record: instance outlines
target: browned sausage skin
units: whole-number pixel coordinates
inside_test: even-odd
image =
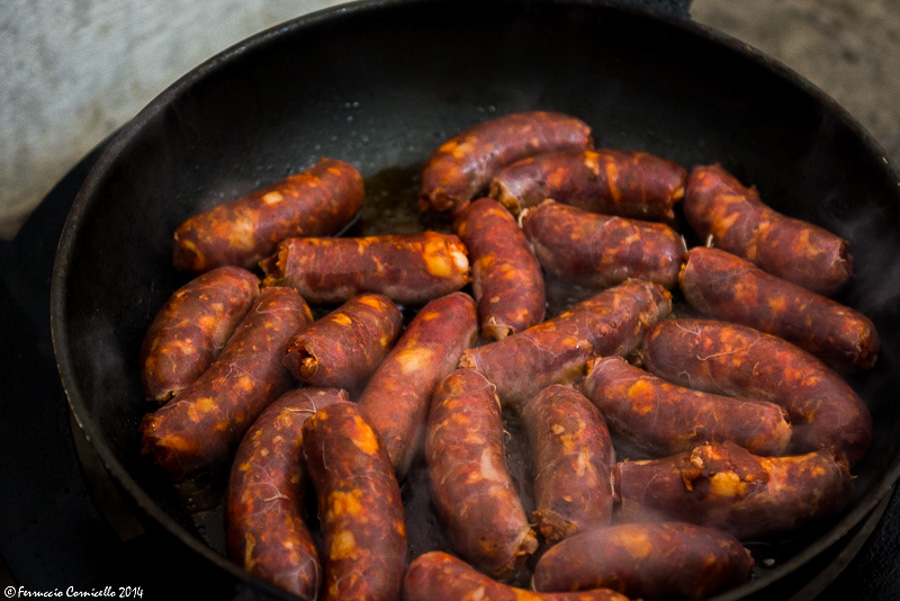
[[[842,510],[852,495],[853,480],[846,462],[835,458],[829,449],[787,457],[759,457],[730,442],[698,446],[690,451],[664,458],[620,462],[613,471],[615,489],[620,502],[620,518],[625,522],[660,521],[673,520],[690,522],[723,530],[743,540],[751,540],[792,531],[816,519],[833,515]]]
[[[494,339],[500,339],[542,322],[545,314],[546,304],[543,275],[540,266],[523,233],[510,213],[496,201],[488,198],[481,198],[468,205],[455,220],[454,230],[467,248],[472,271],[472,291],[477,302],[482,335]]]
[[[521,160],[502,169],[491,181],[490,194],[516,215],[525,209],[539,204],[548,198],[593,212],[654,221],[672,222],[675,218],[673,207],[684,196],[686,172],[681,166],[664,158],[641,152],[603,148],[605,149],[564,151],[538,155]]]
[[[872,322],[862,314],[835,301],[765,272],[746,260],[721,250],[701,247],[690,250],[680,276],[680,287],[690,305],[705,315],[748,326],[783,338],[809,351],[834,369],[848,371],[872,368],[876,362],[879,348],[879,337]]]
[[[518,568],[536,549],[538,544],[507,468],[504,447],[504,435],[500,404],[490,383],[479,373],[470,369],[458,369],[441,380],[433,394],[425,442],[426,460],[433,502],[453,548],[475,566],[496,578],[512,577]]]
[[[578,391],[564,385],[551,385],[525,403],[521,416],[531,446],[536,475],[534,484],[536,509],[533,515],[540,533],[547,542],[554,542],[590,528],[607,524],[612,516],[613,500],[610,473],[615,464],[615,450],[603,417],[597,409]]]
[[[157,314],[146,332],[140,355],[142,383],[149,400],[164,403],[179,393],[202,374],[219,354],[259,293],[259,282],[253,274],[241,268],[230,266],[224,266],[200,275],[178,289],[166,302]]]
[[[730,440],[760,455],[781,455],[787,450],[792,431],[783,408],[771,402],[722,396],[677,386],[630,364],[621,357],[612,356],[594,360],[589,364],[584,386],[585,394],[602,413],[618,438],[651,455],[666,455],[689,450],[702,443]]]
[[[343,161],[324,158],[308,169],[288,177],[268,187],[191,217],[179,226],[174,235],[174,264],[177,269],[195,272],[201,272],[222,265],[237,265],[248,269],[254,267],[259,260],[271,254],[280,240],[295,236],[322,236],[334,233],[349,222],[361,205],[364,193],[362,177],[352,165]]]
[[[282,358],[288,339],[312,320],[309,308],[297,292],[289,288],[273,287],[262,291],[218,358],[198,379],[156,412],[146,415],[141,424],[144,452],[153,454],[158,464],[169,472],[180,476],[208,466],[228,456],[238,445],[243,435],[266,406],[289,387],[294,380],[282,364]]]
[[[438,551],[422,554],[412,562],[404,578],[403,601],[470,601],[477,599],[484,601],[629,601],[628,597],[610,589],[598,589],[580,592],[540,593],[507,585],[492,579],[465,562],[451,555]]]
[[[431,396],[439,380],[455,369],[462,352],[474,344],[477,337],[478,325],[475,302],[470,296],[462,292],[456,292],[430,302],[421,309],[411,321],[394,347],[372,376],[358,400],[367,413],[372,424],[379,433],[389,454],[398,479],[403,478],[421,448]]]
[[[338,402],[318,410],[303,426],[303,447],[309,473],[316,493],[324,540],[323,553],[325,579],[322,594],[324,601],[352,600],[393,601],[399,597],[406,564],[407,541],[404,510],[398,485],[388,457],[380,438],[358,405],[351,402]]]
[[[702,238],[711,237],[715,246],[751,261],[764,271],[826,296],[834,294],[845,284],[852,274],[852,264],[847,252],[846,241],[822,228],[777,212],[762,202],[756,189],[744,187],[735,177],[717,164],[710,166],[698,166],[693,169],[688,179],[683,209],[688,223]]]
[[[590,128],[583,122],[568,115],[552,112],[537,111],[510,114],[477,124],[457,134],[442,144],[428,159],[423,169],[419,196],[421,208],[441,211],[458,210],[478,195],[486,193],[491,177],[503,167],[528,156],[566,149],[580,150],[591,147]]]
[[[318,409],[349,398],[345,390],[304,388],[288,391],[267,407],[250,428],[238,448],[230,474],[225,500],[226,542],[229,557],[250,573],[302,598],[316,599],[322,580],[321,567],[317,551],[303,513],[307,476],[302,447],[302,426]]]
[[[670,289],[676,286],[685,248],[682,237],[665,224],[593,213],[574,207],[548,200],[538,206],[524,211],[520,218],[523,231],[531,244],[542,267],[559,278],[585,286],[603,288],[618,284],[632,277],[652,281]]]
[[[597,528],[580,533],[550,548],[536,564],[532,586],[539,591],[576,591],[607,587],[632,597],[639,597],[647,601],[660,601],[668,599],[705,599],[749,581],[754,561],[749,551],[734,537],[718,530],[681,522],[663,522],[643,524],[626,524]]]
[[[337,304],[363,293],[380,293],[399,304],[419,305],[462,288],[469,282],[469,263],[465,246],[455,235],[427,231],[416,234],[402,234],[353,238],[293,238],[282,241],[274,255],[260,264],[265,274],[264,285],[282,285],[296,288],[311,303]]]
[[[779,404],[787,410],[793,429],[791,452],[802,453],[821,448],[830,448],[853,465],[863,456],[870,443],[872,426],[870,413],[866,405],[840,376],[806,351],[784,340],[748,327],[719,321],[698,319],[678,319],[662,322],[649,331],[643,342],[643,354],[646,367],[656,375],[684,386],[732,396],[770,401]]]

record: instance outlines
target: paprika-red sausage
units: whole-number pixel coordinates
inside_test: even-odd
[[[419,199],[421,208],[441,211],[458,210],[478,195],[485,194],[491,179],[500,169],[518,160],[541,153],[570,149],[577,150],[588,148],[592,145],[589,126],[574,117],[556,112],[535,111],[509,114],[477,124],[453,136],[433,152],[422,169]]]
[[[225,500],[226,544],[229,557],[250,573],[280,588],[305,599],[316,599],[322,580],[322,571],[318,554],[304,514],[306,485],[308,481],[302,446],[302,425],[318,409],[349,398],[345,391],[336,389],[301,388],[288,391],[266,408],[249,429],[238,448],[229,477]]]
[[[703,238],[711,237],[716,247],[747,259],[769,273],[826,296],[836,293],[852,275],[852,264],[847,251],[847,242],[836,235],[816,225],[781,214],[764,204],[755,188],[746,188],[731,174],[717,164],[695,167],[688,178],[683,206],[685,217],[695,232]]]
[[[224,266],[200,275],[178,289],[166,302],[157,314],[146,332],[140,355],[142,384],[149,400],[164,403],[180,392],[201,375],[217,357],[259,293],[259,282],[253,274],[241,268],[230,266]]]
[[[362,177],[352,165],[343,161],[324,158],[310,168],[290,176],[270,186],[189,218],[178,227],[174,235],[174,265],[177,269],[194,272],[201,272],[223,265],[235,265],[249,269],[273,252],[277,244],[285,238],[297,236],[322,236],[334,233],[348,223],[362,204],[364,189]]]
[[[787,409],[793,430],[790,452],[802,453],[821,448],[830,448],[853,465],[863,456],[871,441],[871,416],[865,404],[839,375],[809,353],[782,339],[748,327],[714,320],[692,319],[678,319],[662,322],[648,332],[643,343],[644,366],[656,375],[684,386],[726,395],[774,402]]]

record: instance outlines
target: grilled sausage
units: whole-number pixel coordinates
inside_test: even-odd
[[[614,433],[636,448],[652,455],[667,455],[689,450],[704,442],[732,441],[759,455],[781,455],[787,450],[792,431],[783,408],[771,402],[722,396],[677,386],[632,365],[620,357],[614,356],[594,360],[589,364],[584,386],[585,394],[603,414]]]
[[[493,199],[482,198],[470,204],[455,221],[454,230],[468,250],[472,271],[472,290],[477,303],[482,335],[488,338],[500,339],[542,322],[545,314],[546,304],[543,275],[539,264],[522,232],[509,212]]]
[[[302,425],[318,409],[349,398],[345,390],[304,388],[288,391],[266,408],[247,432],[237,450],[227,486],[225,504],[226,544],[229,557],[250,573],[280,588],[305,599],[316,599],[322,580],[322,572],[319,557],[304,515],[307,475],[302,446]]]
[[[308,469],[316,494],[324,541],[323,550],[325,579],[322,596],[326,601],[351,600],[393,601],[399,597],[406,564],[407,541],[404,511],[399,487],[381,439],[357,404],[350,402],[337,402],[316,412],[303,426],[303,447]]]
[[[297,292],[289,288],[273,287],[262,291],[216,361],[196,380],[177,396],[155,412],[145,416],[140,425],[144,453],[154,453],[156,462],[167,471],[180,476],[209,466],[229,456],[258,415],[294,381],[282,364],[282,358],[288,339],[312,320],[310,309]]]
[[[468,601],[477,599],[483,601],[629,601],[628,597],[610,589],[597,589],[589,591],[564,593],[539,593],[506,585],[484,575],[465,562],[451,555],[438,551],[434,551],[421,555],[412,561],[404,578],[403,593],[403,601]]]
[[[456,292],[430,302],[419,311],[409,324],[393,349],[380,365],[358,399],[384,443],[399,480],[404,476],[421,448],[431,396],[439,380],[454,370],[463,351],[473,345],[477,337],[478,325],[475,301],[464,292]]]
[[[402,328],[402,316],[398,307],[385,296],[376,294],[365,294],[353,298],[296,334],[288,343],[283,356],[283,364],[297,379],[314,386],[343,388],[353,392],[364,386],[366,381],[390,351]]]
[[[539,591],[576,591],[607,587],[631,597],[639,597],[647,601],[659,601],[671,599],[705,599],[749,581],[754,561],[749,551],[733,536],[714,529],[681,522],[664,522],[643,524],[625,524],[593,529],[576,535],[549,549],[536,564],[532,586]]]
[[[835,459],[830,450],[820,450],[805,454],[774,458],[757,456],[727,440],[723,443],[702,445],[690,451],[664,458],[620,462],[613,471],[615,491],[620,501],[620,518],[625,522],[672,520],[689,522],[723,530],[743,540],[748,540],[790,532],[814,520],[833,515],[843,509],[852,495],[853,482],[847,462]]]
[[[237,267],[225,266],[200,275],[178,289],[166,302],[157,314],[146,332],[140,355],[142,384],[149,400],[164,403],[180,392],[204,372],[219,354],[259,293],[259,282],[252,273]]]
[[[282,285],[296,288],[309,302],[337,304],[363,293],[380,293],[399,304],[419,305],[462,288],[469,282],[469,264],[465,247],[456,236],[427,231],[419,234],[403,234],[354,238],[293,238],[283,241],[274,255],[259,264],[266,275],[263,285]]]
[[[278,242],[288,237],[330,235],[348,223],[361,205],[364,193],[362,177],[352,165],[343,161],[324,158],[310,168],[290,176],[270,186],[189,218],[178,227],[174,235],[173,263],[177,269],[194,272],[201,272],[223,265],[235,265],[249,269],[273,252]]]
[[[615,465],[615,451],[603,416],[582,394],[567,386],[551,385],[525,403],[521,417],[531,446],[536,475],[534,485],[536,510],[533,515],[539,531],[547,542],[553,542],[595,526],[608,524],[613,510],[613,497],[609,474]]]
[[[593,212],[631,218],[670,222],[674,220],[674,205],[684,197],[686,170],[674,162],[647,153],[603,148],[605,149],[564,151],[538,155],[515,162],[498,172],[490,183],[490,196],[501,202],[516,216],[523,210],[539,204],[548,198]]]
[[[664,318],[671,311],[671,296],[666,290],[655,284],[640,280],[629,280],[617,286],[603,291],[560,315],[512,336],[464,352],[459,366],[473,368],[483,373],[495,387],[504,406],[516,406],[551,384],[576,382],[582,377],[586,363],[594,355],[626,354],[638,346],[644,333],[651,325]]]
[[[429,157],[422,171],[419,198],[423,210],[428,208],[439,211],[458,210],[478,195],[485,193],[492,177],[500,169],[518,160],[541,153],[568,149],[579,150],[591,147],[590,128],[578,119],[559,113],[537,111],[510,114],[477,124],[459,133],[445,142]]]
[[[676,286],[685,248],[683,238],[671,228],[664,224],[593,213],[549,200],[538,206],[524,211],[520,217],[523,230],[543,268],[557,277],[589,287],[607,287],[618,284],[632,277],[652,281],[670,289]]]
[[[680,287],[691,306],[708,316],[752,327],[790,341],[816,356],[834,369],[848,371],[872,368],[876,362],[880,343],[875,327],[870,320],[858,312],[835,301],[765,272],[746,260],[721,250],[698,247],[690,251],[680,276]]]
[[[491,384],[479,373],[470,369],[458,369],[441,380],[433,394],[426,433],[425,452],[432,497],[439,518],[455,551],[481,570],[497,578],[511,577],[536,549],[538,544],[507,468],[504,447],[504,435],[500,404]]]
[[[744,326],[709,320],[677,319],[660,323],[647,334],[643,346],[645,364],[649,371],[667,380],[689,387],[727,395],[775,402],[787,410],[793,429],[791,452],[802,453],[821,448],[831,448],[853,465],[863,456],[870,443],[872,426],[869,409],[848,384],[836,373],[807,352],[784,340]]]
[[[692,228],[703,238],[711,237],[716,247],[751,261],[764,271],[826,296],[836,293],[852,275],[852,263],[848,255],[846,241],[822,228],[777,212],[762,202],[756,189],[744,187],[738,180],[719,165],[695,167],[688,178],[683,206],[686,219]]]

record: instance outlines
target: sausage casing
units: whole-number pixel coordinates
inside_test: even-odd
[[[468,205],[455,220],[454,230],[468,250],[472,273],[472,291],[477,302],[482,335],[489,338],[500,339],[542,322],[546,307],[544,282],[541,267],[522,231],[510,213],[500,204],[490,198],[481,198]]]
[[[612,516],[613,500],[610,473],[615,464],[615,451],[603,415],[578,391],[564,385],[551,385],[525,403],[521,416],[531,446],[536,475],[534,484],[536,509],[533,515],[539,531],[547,542],[553,542],[590,528],[607,524]]]
[[[378,435],[356,403],[338,402],[319,410],[303,425],[303,448],[308,470],[316,493],[323,536],[324,584],[322,594],[325,601],[352,600],[393,601],[399,597],[406,564],[407,541],[404,509],[399,488],[386,452]]]
[[[307,476],[302,446],[302,427],[304,422],[320,408],[349,398],[345,390],[304,388],[288,391],[266,408],[255,421],[239,445],[230,474],[225,498],[226,544],[229,557],[252,574],[302,598],[316,599],[322,579],[320,560],[303,512]]]
[[[204,372],[219,354],[259,293],[259,282],[253,274],[241,268],[230,266],[224,266],[200,275],[178,289],[166,302],[157,314],[146,332],[140,355],[142,383],[149,399],[158,402],[166,402],[180,392]]]
[[[195,272],[205,271],[221,265],[237,265],[248,269],[254,267],[259,260],[271,254],[281,239],[297,236],[322,236],[334,233],[347,224],[362,204],[364,193],[362,177],[352,165],[343,161],[324,158],[308,169],[290,176],[270,186],[189,218],[179,226],[174,235],[174,265],[177,269]]]

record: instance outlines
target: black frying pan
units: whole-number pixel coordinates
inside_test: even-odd
[[[325,155],[351,161],[399,206],[414,206],[416,169],[442,140],[471,124],[508,112],[537,109],[564,111],[590,123],[597,145],[644,150],[688,165],[720,162],[745,182],[757,185],[764,199],[782,212],[817,223],[849,239],[858,273],[839,299],[872,317],[883,339],[881,357],[875,369],[850,379],[871,408],[876,429],[873,446],[858,468],[857,495],[848,511],[772,551],[779,560],[748,585],[723,596],[728,599],[764,596],[852,531],[882,499],[900,473],[900,417],[897,404],[900,285],[900,177],[877,145],[845,111],[799,76],[743,44],[691,22],[618,9],[593,1],[365,1],[305,17],[261,34],[199,66],[156,99],[127,126],[103,155],[77,198],[61,238],[52,283],[52,327],[61,376],[76,417],[114,477],[153,524],[160,527],[246,590],[272,593],[272,589],[245,574],[212,549],[222,544],[215,520],[200,529],[166,476],[141,455],[137,424],[150,407],[142,400],[137,363],[141,339],[156,310],[186,278],[171,268],[171,233],[186,216],[277,180]]]

